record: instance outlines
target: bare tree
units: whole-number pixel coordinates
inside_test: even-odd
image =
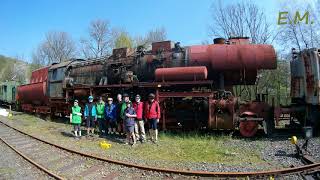
[[[156,28],[152,30],[150,30],[147,34],[145,38],[146,42],[153,42],[162,41],[166,40],[167,36],[166,29],[163,27],[159,27],[161,28]]]
[[[142,36],[138,36],[134,38],[135,44],[136,46],[143,45],[149,43],[161,41],[163,41],[167,39],[167,33],[165,28],[164,27],[160,27],[149,31],[147,33],[144,37]]]
[[[82,52],[85,58],[95,58],[103,56],[110,54],[110,52],[112,48],[112,38],[111,40],[112,34],[110,28],[109,22],[106,20],[102,20],[98,19],[91,22],[88,30],[89,34],[89,38],[88,39],[82,38],[80,42],[82,46]]]
[[[254,43],[267,43],[268,40],[273,40],[272,37],[273,37],[272,30],[270,25],[267,21],[263,10],[261,9],[255,4],[251,2],[242,2],[225,6],[220,1],[216,1],[218,2],[213,3],[211,9],[212,14],[213,22],[209,27],[209,34],[212,38],[212,36],[228,38],[231,37],[250,37],[253,44]]]
[[[283,12],[287,12],[286,16],[284,16],[284,24],[279,25],[279,32],[281,32],[279,36],[278,41],[286,50],[288,46],[294,48],[301,50],[305,48],[316,47],[320,47],[320,19],[319,21],[320,13],[320,9],[319,11],[320,5],[319,6],[320,0],[318,0],[318,3],[310,1],[309,3],[298,4],[291,1],[287,1],[280,5]],[[305,19],[308,17],[309,22]],[[302,11],[296,11],[300,9]]]
[[[73,57],[75,53],[76,50],[74,42],[70,36],[65,32],[50,32],[46,34],[45,40],[41,43],[39,45],[37,49],[33,52],[32,56],[32,60],[34,64],[48,65],[54,63],[59,63],[67,60]]]

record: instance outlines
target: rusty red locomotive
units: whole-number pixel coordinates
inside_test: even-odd
[[[127,92],[131,95],[140,94],[143,98],[152,91],[162,106],[162,116],[160,123],[161,129],[173,129],[177,128],[192,129],[196,128],[219,129],[233,129],[240,128],[241,135],[249,137],[254,136],[260,124],[264,126],[268,134],[272,129],[273,115],[268,104],[260,101],[241,103],[232,94],[232,85],[251,85],[255,84],[258,69],[275,69],[277,64],[275,50],[271,45],[259,44],[250,44],[248,38],[232,38],[226,41],[219,37],[211,45],[198,45],[183,47],[171,41],[156,42],[149,46],[141,46],[135,49],[124,48],[114,49],[111,56],[88,60],[74,59],[37,70],[32,73],[31,83],[18,87],[18,100],[24,111],[55,115],[68,115],[72,99],[78,99],[84,103],[88,95],[108,97],[115,97],[117,93]]]

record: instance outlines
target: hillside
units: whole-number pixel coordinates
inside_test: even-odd
[[[2,82],[8,80],[16,80],[22,83],[26,83],[28,81],[28,77],[30,77],[30,72],[29,64],[23,61],[1,55],[0,56],[0,82]]]

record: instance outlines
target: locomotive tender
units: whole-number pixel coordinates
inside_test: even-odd
[[[238,98],[232,95],[232,85],[251,85],[255,84],[258,69],[275,69],[277,64],[275,50],[271,45],[261,44],[250,44],[248,38],[232,38],[227,41],[221,38],[216,38],[213,44],[182,47],[177,43],[170,41],[156,42],[150,47],[141,46],[134,50],[127,48],[114,49],[111,56],[88,60],[74,59],[35,70],[32,75],[30,84],[19,86],[17,98],[23,111],[55,115],[68,115],[72,100],[77,99],[84,104],[86,99],[89,95],[106,97],[107,96],[115,97],[117,93],[125,92],[131,95],[139,94],[144,98],[149,92],[154,92],[161,106],[161,111],[160,127],[165,130],[178,128],[191,129],[199,128],[214,129],[234,129],[239,128],[242,135],[248,137],[254,136],[257,131],[259,125],[264,126],[266,133],[271,134],[274,120],[271,107],[266,102],[256,101],[239,103]]]

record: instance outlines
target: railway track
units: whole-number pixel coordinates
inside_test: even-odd
[[[160,179],[164,178],[168,178],[176,176],[184,176],[184,178],[199,177],[248,177],[266,179],[264,178],[275,177],[290,175],[294,174],[299,175],[308,175],[320,170],[320,163],[313,162],[299,167],[288,168],[273,170],[253,172],[219,172],[193,171],[170,169],[159,168],[140,165],[119,161],[80,152],[57,145],[35,137],[0,121],[0,139],[11,148],[13,149],[23,157],[56,179],[72,179],[80,177],[87,179],[102,179],[106,178],[111,179],[117,178],[122,179],[133,178],[148,178],[148,176],[154,178],[155,176]]]

